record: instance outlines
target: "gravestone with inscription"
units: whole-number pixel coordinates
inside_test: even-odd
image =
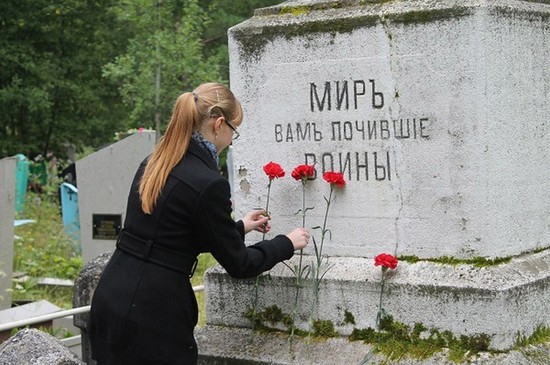
[[[309,1],[301,0],[255,11],[255,16],[229,30],[231,87],[245,108],[245,120],[240,129],[242,137],[233,143],[235,204],[238,217],[253,208],[265,206],[268,180],[261,167],[271,160],[282,165],[288,175],[272,183],[269,209],[274,232],[286,232],[301,224],[301,184],[289,176],[293,168],[304,163],[314,165],[317,177],[306,186],[307,224],[319,241],[319,230],[312,227],[322,225],[328,186],[321,177],[326,170],[343,172],[347,185],[336,193],[327,221],[330,234],[323,248],[330,266],[320,292],[319,317],[332,321],[342,336],[355,328],[375,327],[380,287],[380,268],[373,265],[373,257],[385,251],[403,259],[386,285],[385,308],[398,321],[469,336],[487,335],[493,348],[510,349],[519,333],[530,335],[537,326],[549,326],[550,290],[550,149],[549,114],[550,5],[543,1],[495,0],[490,2],[478,0],[429,2],[423,1]],[[254,282],[230,280],[218,267],[207,275],[207,320],[210,325],[251,326],[242,313],[250,306]],[[271,271],[268,282],[259,288],[259,307],[277,306],[291,312],[293,276],[284,264]],[[298,319],[298,327],[307,328],[307,304]],[[343,324],[346,311],[353,314],[356,325]],[[312,262],[312,244],[305,261]],[[309,302],[308,292],[303,290],[303,302]],[[490,264],[484,268],[473,265],[480,262]],[[432,262],[458,262],[454,266]]]
[[[117,237],[123,224],[129,190],[132,180],[139,165],[144,158],[152,152],[155,142],[155,132],[143,131],[129,136],[76,162],[76,167],[78,179],[78,193],[80,233],[83,261],[86,263],[103,253],[114,250]]]

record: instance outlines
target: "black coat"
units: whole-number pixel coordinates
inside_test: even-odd
[[[171,258],[180,256],[194,259],[202,252],[210,252],[231,276],[239,278],[254,277],[293,256],[293,246],[289,238],[283,234],[247,247],[244,243],[244,227],[242,221],[235,222],[232,217],[232,205],[230,199],[230,187],[228,181],[220,175],[210,154],[192,139],[187,153],[171,172],[152,215],[147,215],[142,212],[138,191],[139,180],[143,172],[145,160],[136,173],[129,195],[124,230],[134,237],[139,237],[143,242],[136,241],[123,234],[119,240],[125,240],[125,246],[144,248],[147,241]],[[92,301],[89,330],[92,347],[92,355],[100,365],[121,364],[197,364],[197,350],[193,332],[198,316],[197,304],[186,269],[180,271],[160,261],[139,258],[125,250],[117,248],[102,275]]]

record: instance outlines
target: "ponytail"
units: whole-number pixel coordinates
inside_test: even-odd
[[[158,143],[148,161],[139,185],[139,192],[141,199],[142,210],[147,214],[151,214],[154,209],[157,200],[170,172],[173,168],[183,157],[188,148],[190,139],[194,130],[197,129],[200,122],[200,116],[195,105],[194,96],[190,91],[179,96],[175,103],[171,119],[165,134]]]
[[[144,213],[149,214],[153,212],[157,200],[168,178],[169,173],[183,157],[187,151],[193,131],[198,130],[203,120],[207,120],[214,108],[219,108],[224,111],[224,116],[230,120],[234,125],[239,126],[243,118],[243,113],[241,105],[230,90],[224,84],[214,83],[203,83],[192,92],[187,92],[179,96],[174,105],[172,116],[165,134],[160,140],[147,162],[139,187],[142,209]]]

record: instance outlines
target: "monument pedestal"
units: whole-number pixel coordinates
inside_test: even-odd
[[[487,348],[498,350],[511,350],[520,336],[528,337],[540,326],[550,328],[550,302],[550,251],[523,255],[511,259],[508,263],[481,267],[465,264],[450,265],[423,261],[410,264],[402,260],[395,271],[387,271],[382,299],[382,306],[386,314],[391,315],[395,321],[407,325],[411,330],[417,323],[422,325],[427,336],[432,329],[441,333],[449,330],[457,339],[462,336],[487,339]],[[355,330],[376,329],[376,320],[380,305],[381,271],[379,267],[375,267],[372,259],[331,257],[327,264],[328,269],[320,288],[315,319],[330,321],[340,336],[348,336]],[[255,298],[255,280],[238,280],[230,278],[221,267],[217,266],[207,272],[205,279],[207,321],[209,325],[236,327],[251,327],[252,323],[247,317],[247,312],[252,309]],[[296,290],[294,276],[287,266],[280,264],[259,280],[256,311],[260,312],[276,307],[282,312],[281,321],[263,322],[262,326],[274,329],[288,331],[288,326],[283,323],[282,316],[292,314]],[[299,293],[299,307],[294,326],[308,332],[312,299],[311,280],[306,280]],[[295,257],[287,264],[292,267],[297,262]],[[308,263],[311,258],[306,257],[303,262]],[[355,323],[349,323],[349,318],[353,318]]]
[[[359,365],[368,353],[370,357],[369,364],[430,365],[457,365],[456,361],[449,360],[449,350],[445,349],[427,359],[416,359],[408,357],[404,357],[394,361],[387,361],[386,357],[380,353],[370,355],[372,347],[363,344],[359,341],[351,342],[344,338],[315,339],[311,341],[301,338],[295,339],[292,352],[290,350],[289,337],[278,333],[259,333],[247,328],[239,328],[208,325],[197,329],[195,335],[199,349],[199,358],[198,365],[346,365]],[[550,356],[550,345],[536,345],[526,349],[516,350],[505,353],[493,353],[483,352],[471,357],[469,364],[496,365],[546,365]]]

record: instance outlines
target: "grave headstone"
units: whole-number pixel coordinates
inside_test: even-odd
[[[373,257],[384,251],[403,258],[385,288],[385,310],[398,321],[410,326],[416,323],[460,336],[487,336],[493,349],[511,349],[519,333],[528,336],[539,326],[550,327],[550,293],[550,194],[550,146],[548,89],[550,84],[548,61],[550,54],[550,5],[543,1],[498,0],[489,2],[480,0],[435,2],[417,1],[349,1],[301,0],[257,10],[252,18],[229,30],[231,86],[246,112],[246,120],[240,127],[242,137],[233,143],[236,217],[265,204],[267,179],[261,167],[271,160],[282,165],[288,176],[272,183],[270,210],[272,231],[286,232],[301,224],[301,184],[289,177],[292,168],[305,163],[316,166],[316,179],[307,183],[307,224],[319,243],[319,231],[312,227],[322,226],[328,186],[321,177],[325,171],[342,171],[347,182],[331,204],[328,226],[330,233],[324,247],[329,267],[319,294],[318,316],[333,323],[342,336],[357,328],[375,328],[380,290],[380,268],[373,265]],[[231,280],[218,266],[206,276],[207,316],[208,325],[251,326],[244,315],[258,290],[259,309],[274,306],[292,312],[294,277],[286,265],[278,265],[257,289],[253,282]],[[297,325],[307,330],[308,306],[301,307]],[[299,303],[311,303],[311,293],[303,290]],[[355,325],[345,324],[346,311],[354,315]],[[457,266],[427,260],[456,261]],[[477,267],[478,262],[489,262],[489,266]],[[313,243],[305,253],[313,255]],[[251,235],[250,242],[260,237]]]
[[[16,212],[21,212],[24,208],[27,189],[28,187],[29,171],[30,161],[22,154],[18,154],[14,157],[17,159],[16,170],[16,193],[15,206]]]
[[[64,228],[66,233],[73,241],[77,252],[81,252],[80,239],[80,229],[78,203],[78,189],[70,183],[65,182],[61,184],[60,189],[62,216]]]
[[[139,165],[145,157],[151,153],[155,144],[155,132],[143,131],[129,136],[76,162],[76,169],[78,182],[79,219],[83,261],[88,262],[102,253],[114,250],[116,240],[123,223],[130,186],[136,171]]]
[[[15,207],[16,191],[16,168],[17,158],[5,158],[0,160],[0,241],[0,309],[11,308],[11,283],[13,267],[13,251]]]

